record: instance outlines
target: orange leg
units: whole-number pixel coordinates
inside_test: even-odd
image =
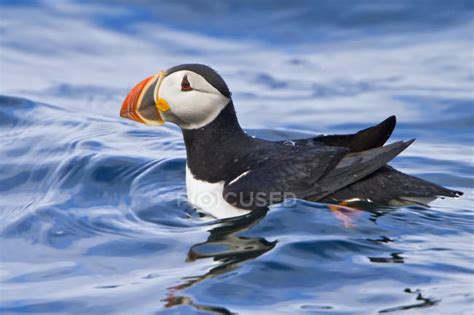
[[[352,222],[354,218],[358,216],[361,212],[361,210],[351,207],[347,206],[351,203],[344,201],[337,205],[328,205],[329,209],[333,212],[337,219],[338,219],[343,223],[344,227],[348,228],[353,226]]]

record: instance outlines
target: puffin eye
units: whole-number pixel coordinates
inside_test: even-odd
[[[184,76],[181,83],[181,91],[191,91],[192,89],[192,88],[188,80],[187,75],[184,75]]]

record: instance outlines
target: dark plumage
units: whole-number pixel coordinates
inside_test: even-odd
[[[393,116],[376,126],[361,131],[352,135],[342,135],[320,136],[314,138],[275,142],[251,138],[239,126],[232,101],[231,101],[213,122],[202,128],[183,131],[187,154],[187,164],[195,178],[207,182],[213,183],[224,181],[224,198],[231,204],[240,208],[252,210],[282,201],[285,196],[332,203],[336,203],[355,198],[374,201],[382,205],[388,205],[392,200],[406,196],[434,197],[439,196],[458,196],[461,192],[453,191],[395,170],[385,165],[414,141],[398,142],[383,147],[395,127],[395,117]],[[235,179],[246,171],[250,173],[235,181]]]
[[[358,152],[375,148],[384,145],[391,135],[396,125],[396,116],[391,116],[377,125],[360,131],[355,134],[343,135],[335,135],[319,136],[312,139],[314,141],[320,142],[330,146],[339,147],[344,147],[350,149],[350,152]]]
[[[414,140],[397,142],[384,146],[395,128],[396,119],[393,115],[377,125],[352,134],[319,136],[291,141],[266,141],[248,136],[239,125],[228,86],[218,73],[209,67],[198,64],[184,64],[169,69],[165,72],[151,77],[138,84],[125,100],[120,113],[124,117],[150,124],[167,120],[175,123],[182,128],[187,154],[187,166],[186,177],[188,196],[192,195],[194,204],[213,215],[220,217],[234,216],[271,205],[290,197],[330,203],[345,203],[367,201],[382,205],[401,205],[409,203],[426,203],[439,196],[456,197],[463,194],[400,172],[386,164],[412,144]],[[214,197],[214,203],[209,204],[202,196],[208,194]]]
[[[351,200],[355,199],[368,200],[380,205],[426,204],[428,202],[437,197],[459,197],[463,192],[451,190],[416,177],[405,174],[387,165],[378,170],[365,178],[333,193],[318,201],[329,203],[340,202],[346,200]]]

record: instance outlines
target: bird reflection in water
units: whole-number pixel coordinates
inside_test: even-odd
[[[244,262],[258,257],[271,250],[275,247],[277,241],[270,242],[263,238],[257,237],[246,237],[239,235],[243,232],[249,230],[263,219],[268,212],[268,208],[254,211],[244,216],[236,217],[220,220],[219,225],[211,229],[208,239],[204,242],[198,243],[192,246],[188,252],[186,261],[191,262],[201,259],[211,258],[219,264],[211,269],[206,273],[198,276],[182,278],[183,282],[168,289],[167,297],[163,300],[165,307],[169,308],[181,305],[187,305],[201,311],[211,312],[221,314],[233,314],[228,309],[218,306],[200,304],[196,303],[189,296],[179,295],[180,291],[191,287],[196,284],[201,282],[235,270]],[[370,219],[375,221],[377,217],[383,216],[389,209],[380,210],[380,208],[366,203],[361,204],[339,205],[328,205],[329,209],[340,221],[343,226],[350,228],[354,226],[353,220],[358,217],[361,213],[369,211],[373,215]],[[395,260],[399,263],[403,263],[403,257],[396,255],[390,258]],[[385,262],[380,258],[370,257],[371,261],[376,262]]]
[[[165,307],[172,307],[180,305],[189,305],[199,310],[223,314],[233,314],[229,310],[216,306],[197,304],[191,298],[179,295],[179,291],[183,290],[203,281],[229,272],[238,268],[242,262],[256,258],[273,249],[278,241],[270,242],[263,238],[257,237],[248,237],[240,236],[239,234],[250,229],[259,222],[266,214],[269,209],[261,209],[240,217],[237,217],[221,220],[219,225],[211,230],[208,239],[204,242],[193,245],[188,252],[186,261],[191,262],[201,259],[211,258],[219,264],[202,275],[191,277],[183,278],[183,283],[168,288],[168,297],[164,299]]]
[[[420,309],[430,307],[438,304],[441,301],[436,299],[428,298],[423,296],[420,290],[413,290],[409,288],[407,288],[403,291],[406,293],[412,294],[416,294],[416,299],[417,303],[406,305],[399,306],[391,308],[384,309],[379,311],[379,314],[386,313],[395,313],[403,311],[418,309]]]

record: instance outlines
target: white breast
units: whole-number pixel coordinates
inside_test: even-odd
[[[206,213],[218,218],[225,218],[243,215],[249,213],[250,211],[238,208],[231,205],[224,200],[223,195],[224,181],[214,183],[210,183],[196,179],[195,179],[188,166],[186,164],[186,185],[188,200],[191,204]]]

